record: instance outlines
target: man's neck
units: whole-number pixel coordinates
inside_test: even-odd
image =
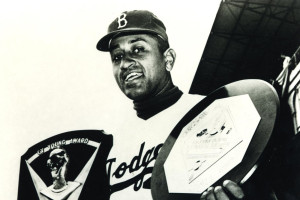
[[[159,96],[169,92],[171,90],[175,87],[171,79],[167,79],[169,80],[164,84],[164,87],[160,89],[159,93],[158,93],[154,96]]]
[[[172,84],[173,85],[169,86],[163,88],[160,93],[153,97],[140,101],[133,101],[134,105],[134,108],[137,112],[137,116],[145,120],[146,120],[171,106],[179,100],[183,93],[178,88]]]

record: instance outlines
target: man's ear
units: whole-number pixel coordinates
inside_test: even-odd
[[[170,48],[168,48],[164,53],[165,66],[167,71],[171,71],[174,65],[176,57],[176,54],[174,50]]]

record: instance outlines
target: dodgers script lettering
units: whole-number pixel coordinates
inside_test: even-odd
[[[160,144],[155,147],[153,147],[144,153],[145,142],[141,144],[140,149],[138,155],[134,156],[130,162],[129,163],[123,162],[118,166],[114,169],[116,170],[112,172],[112,168],[114,168],[113,164],[114,165],[116,161],[116,158],[112,158],[108,160],[107,161],[107,165],[109,177],[114,177],[118,179],[122,178],[126,173],[132,173],[142,169],[140,173],[136,175],[132,178],[119,183],[117,183],[113,185],[111,185],[111,193],[121,190],[130,186],[133,185],[134,190],[137,191],[143,186],[145,188],[149,188],[150,190],[150,177],[148,180],[144,181],[144,176],[151,173],[153,169],[154,168],[148,166],[150,163],[155,161],[158,155],[160,149],[163,145],[164,144]]]

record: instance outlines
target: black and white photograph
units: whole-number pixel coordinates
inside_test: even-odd
[[[157,0],[63,1],[14,0],[1,2],[0,11],[0,95],[0,142],[0,155],[2,160],[0,170],[0,199],[37,200],[88,200],[92,199],[115,200],[193,200],[212,199],[221,200],[236,199],[293,200],[300,199],[300,114],[300,83],[300,0],[259,0],[161,1]],[[247,105],[234,99],[247,97]]]

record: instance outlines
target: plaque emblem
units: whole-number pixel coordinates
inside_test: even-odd
[[[111,135],[107,135],[102,131],[91,130],[87,131],[74,131],[60,134],[39,143],[28,149],[28,151],[21,157],[21,162],[18,199],[62,200],[81,199],[93,199],[94,195],[99,195],[101,199],[106,199],[109,194],[108,186],[109,187],[107,175],[105,170],[106,160],[112,144],[112,139]]]

